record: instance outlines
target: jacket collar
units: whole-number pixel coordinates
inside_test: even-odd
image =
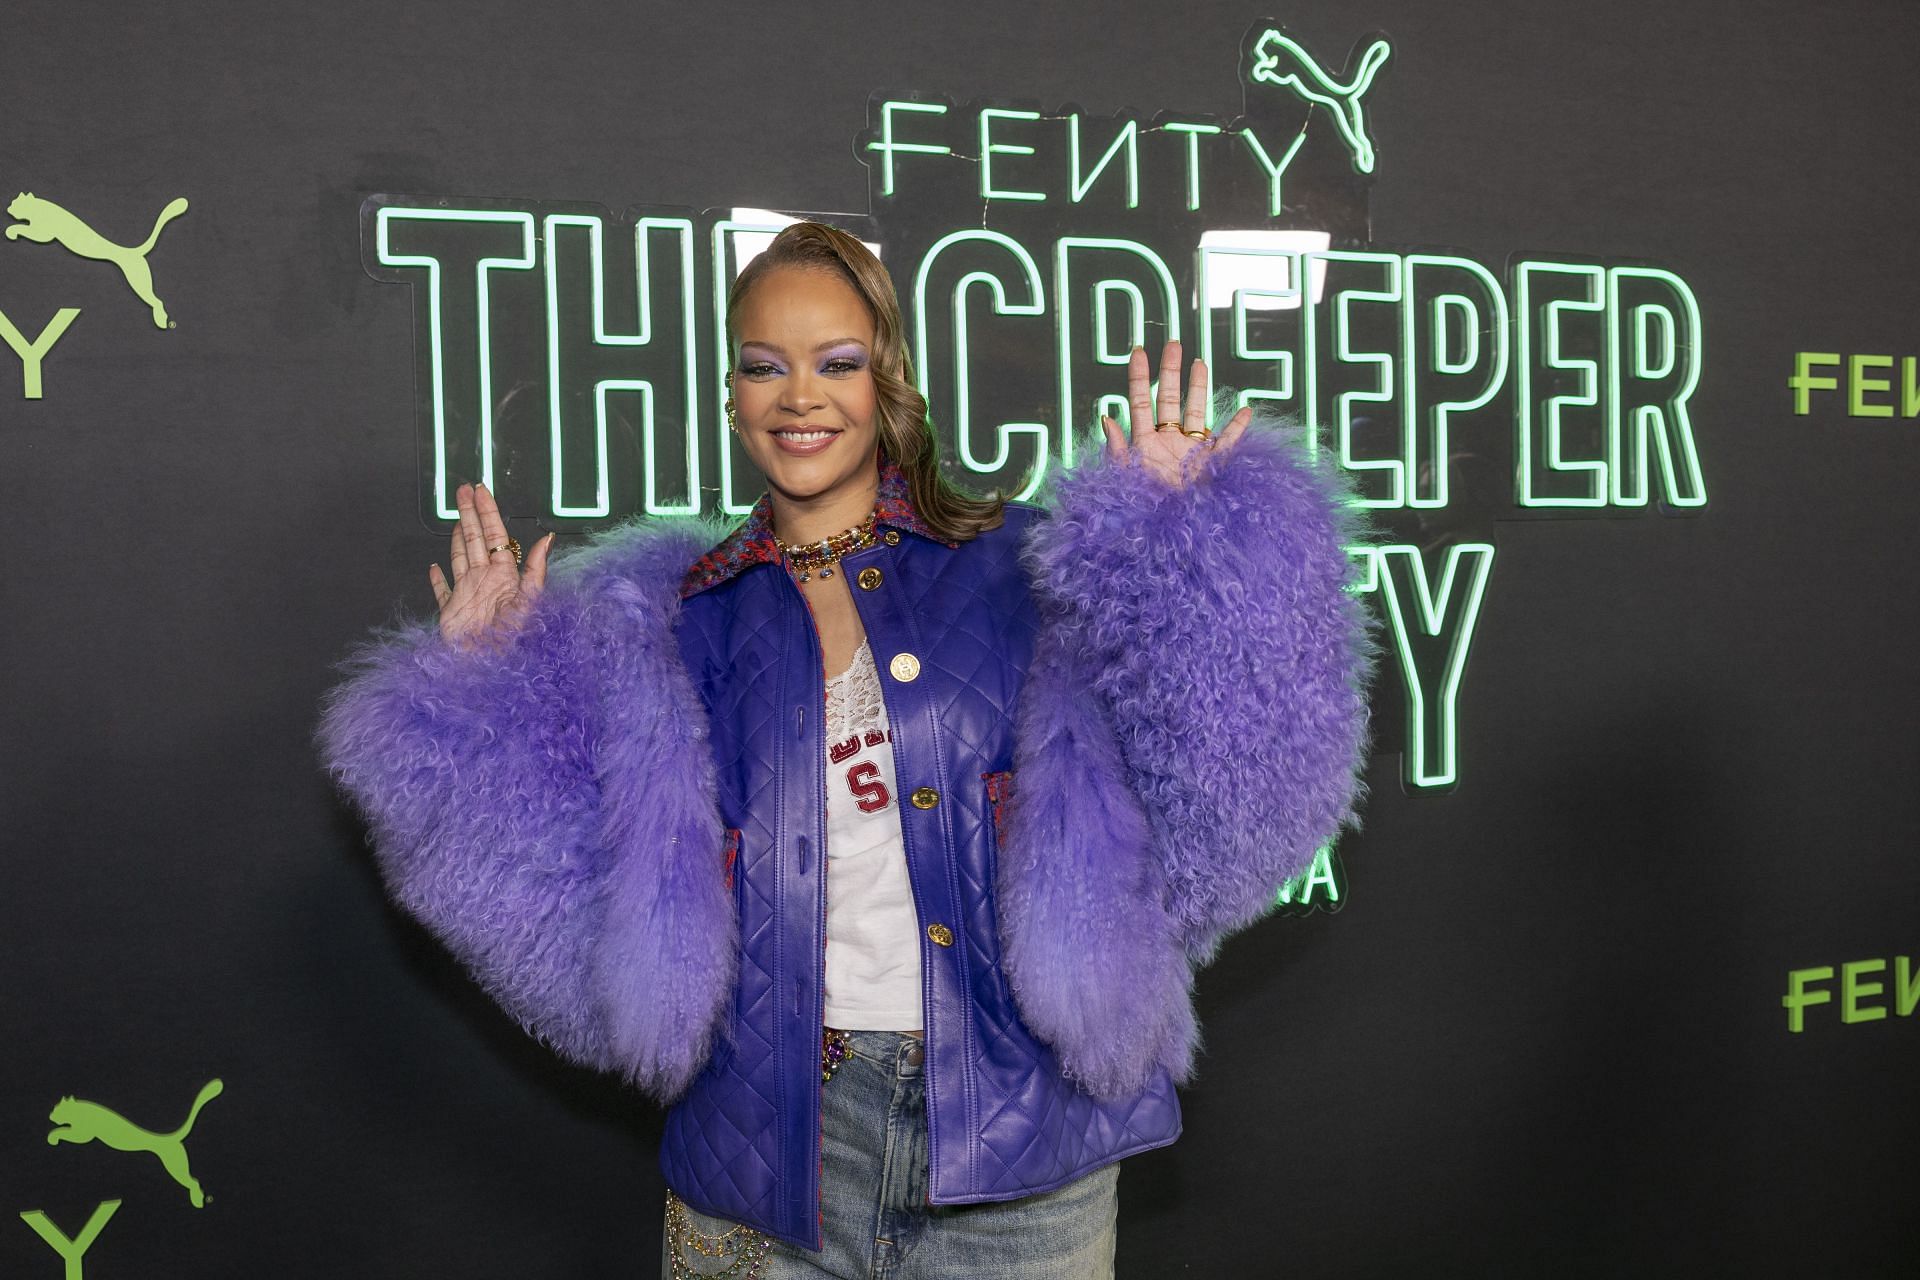
[[[686,573],[679,594],[684,598],[724,582],[757,564],[785,562],[771,529],[771,494],[763,493],[741,525],[697,560]],[[907,480],[899,466],[882,451],[878,462],[879,478],[876,506],[876,527],[891,527],[916,534],[953,548],[959,544],[940,537],[925,523],[912,505]]]

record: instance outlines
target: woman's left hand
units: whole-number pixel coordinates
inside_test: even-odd
[[[1242,407],[1218,435],[1203,439],[1184,432],[1205,430],[1210,393],[1209,376],[1203,360],[1193,361],[1184,415],[1181,409],[1180,380],[1181,343],[1176,340],[1165,343],[1161,359],[1157,406],[1148,377],[1148,359],[1144,347],[1135,347],[1129,360],[1128,381],[1131,439],[1112,419],[1103,415],[1101,420],[1108,442],[1108,455],[1114,462],[1125,463],[1131,455],[1173,487],[1182,486],[1185,456],[1195,448],[1224,452],[1232,448],[1251,422],[1251,407]]]

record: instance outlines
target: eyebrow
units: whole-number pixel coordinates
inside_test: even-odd
[[[816,353],[843,346],[854,346],[866,350],[867,344],[856,337],[842,337],[820,343],[814,349]],[[760,340],[747,340],[740,345],[743,352],[750,348],[759,348],[773,353],[784,354],[783,349],[777,344]]]

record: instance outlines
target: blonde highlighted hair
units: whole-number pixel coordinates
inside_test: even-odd
[[[877,395],[879,448],[902,470],[915,511],[943,539],[963,542],[1002,523],[1004,497],[976,498],[949,484],[940,471],[938,450],[925,399],[915,385],[902,316],[891,277],[877,258],[858,238],[820,222],[797,222],[786,227],[735,277],[726,301],[729,333],[738,308],[750,289],[771,271],[791,267],[831,271],[847,282],[864,301],[875,324],[869,366]]]

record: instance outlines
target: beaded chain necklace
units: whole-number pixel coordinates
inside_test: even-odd
[[[833,566],[844,556],[872,546],[875,540],[877,508],[862,523],[843,532],[810,544],[792,545],[775,540],[781,551],[793,566],[801,571],[799,581],[803,583],[811,580],[812,572],[817,569],[822,580],[833,575]]]

